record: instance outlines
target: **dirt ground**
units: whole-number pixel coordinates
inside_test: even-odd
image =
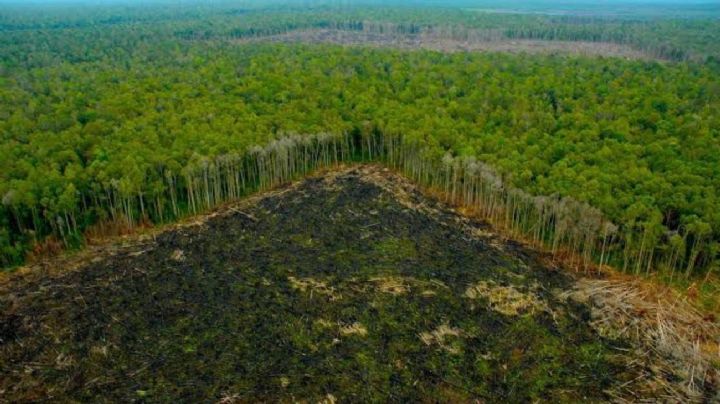
[[[298,43],[322,43],[355,46],[389,47],[403,49],[427,49],[445,52],[476,51],[541,54],[562,54],[594,56],[619,57],[629,59],[639,59],[648,60],[653,58],[646,54],[627,45],[602,42],[574,41],[561,41],[510,39],[498,39],[490,40],[479,38],[475,39],[461,40],[446,38],[432,33],[409,35],[374,33],[370,32],[323,29],[296,30],[285,34],[241,40],[240,42],[275,42]]]
[[[563,295],[576,282],[564,272],[547,266],[537,253],[495,236],[487,225],[460,216],[439,202],[424,197],[404,180],[379,166],[359,166],[316,177],[241,202],[199,220],[139,241],[70,271],[57,271],[55,276],[26,276],[0,287],[0,401],[182,402],[298,402],[371,402],[600,401],[614,399],[661,398],[662,393],[637,382],[651,372],[627,340],[600,334],[590,324],[591,308]]]

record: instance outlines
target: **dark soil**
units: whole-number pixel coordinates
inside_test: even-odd
[[[570,287],[570,277],[541,265],[535,253],[492,236],[484,223],[471,223],[402,184],[396,184],[402,195],[387,191],[395,179],[373,167],[350,169],[330,177],[308,179],[293,187],[232,208],[199,224],[161,233],[153,243],[136,247],[57,277],[18,282],[0,295],[0,401],[145,401],[149,402],[266,401],[436,402],[499,401],[504,402],[606,400],[607,390],[637,376],[625,372],[616,342],[601,339],[587,324],[588,308],[557,300],[553,291]],[[487,288],[475,296],[467,291],[480,283]],[[371,178],[390,178],[382,187]]]

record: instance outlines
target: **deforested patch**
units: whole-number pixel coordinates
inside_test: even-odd
[[[664,365],[656,368],[670,377],[652,377],[657,362],[646,361],[636,351],[656,353],[630,335],[637,317],[656,318],[658,310],[646,316],[632,311],[641,305],[634,298],[626,299],[628,320],[616,329],[604,324],[596,312],[616,306],[596,299],[569,298],[560,291],[573,291],[575,283],[571,277],[545,264],[541,256],[520,244],[496,236],[485,222],[459,215],[440,200],[426,196],[405,179],[376,165],[348,166],[246,199],[186,225],[148,237],[52,278],[40,277],[4,286],[0,298],[0,402],[35,402],[47,396],[58,402],[163,402],[180,401],[203,402],[538,402],[672,401],[713,400],[717,387],[705,362],[679,378]],[[680,346],[664,324],[654,335],[664,335],[665,347]],[[710,338],[700,340],[701,350],[710,346]],[[649,388],[660,379],[667,387]],[[690,379],[697,394],[687,393]],[[609,287],[607,294],[622,292]]]
[[[378,187],[393,197],[394,202],[399,203],[409,211],[420,213],[444,226],[450,227],[462,232],[468,237],[481,241],[486,245],[501,251],[505,249],[505,244],[490,227],[487,223],[474,221],[464,214],[469,212],[462,208],[452,208],[440,203],[436,200],[428,198],[422,193],[419,187],[404,177],[395,173],[388,169],[376,166],[364,166],[357,169],[361,181]]]
[[[469,299],[474,300],[482,298],[487,299],[489,307],[493,310],[508,316],[515,316],[520,314],[541,312],[548,310],[547,304],[541,299],[531,290],[522,292],[514,286],[506,285],[499,285],[492,281],[482,281],[468,287],[463,295]]]
[[[648,60],[655,59],[652,55],[624,44],[595,41],[572,41],[504,38],[484,39],[483,33],[470,31],[464,39],[450,37],[431,31],[418,34],[404,34],[385,32],[370,32],[336,29],[301,29],[280,34],[239,39],[239,42],[323,43],[340,44],[346,46],[359,46],[382,47],[401,49],[416,49],[420,48],[443,52],[496,52],[542,54],[558,54],[619,57],[631,59]]]

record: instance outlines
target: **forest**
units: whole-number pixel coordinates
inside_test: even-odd
[[[333,160],[384,160],[407,171],[421,182],[482,207],[499,221],[555,249],[561,245],[598,264],[609,263],[629,271],[706,279],[717,269],[720,250],[720,214],[717,210],[720,175],[718,43],[717,19],[611,19],[564,16],[489,14],[459,9],[351,7],[335,10],[325,5],[294,13],[274,9],[195,6],[170,12],[161,7],[117,9],[102,7],[71,15],[61,7],[39,16],[18,5],[1,13],[0,150],[0,262],[7,267],[19,265],[29,256],[82,245],[87,235],[111,224],[163,223],[205,209],[326,162],[319,157],[328,137],[347,146],[343,155],[333,152]],[[480,32],[501,37],[624,42],[655,56],[658,60],[623,60],[619,58],[489,53],[450,53],[310,44],[236,43],[238,37],[267,35],[312,27],[354,30],[387,30],[409,36],[430,30],[454,37]]]

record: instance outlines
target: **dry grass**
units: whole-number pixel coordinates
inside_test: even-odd
[[[523,293],[512,286],[504,286],[498,285],[491,281],[482,281],[467,288],[465,292],[465,297],[472,299],[486,298],[491,309],[508,316],[515,316],[521,314],[548,311],[547,304],[531,291]]]
[[[406,278],[400,277],[376,277],[369,280],[375,283],[378,290],[384,293],[388,293],[394,295],[402,295],[408,293],[410,290],[410,285]]]
[[[634,342],[640,350],[639,358],[628,366],[646,366],[649,370],[647,380],[643,380],[641,388],[664,392],[664,396],[670,401],[701,401],[703,389],[709,385],[717,386],[720,381],[720,329],[714,320],[703,315],[684,299],[666,288],[654,288],[639,281],[624,278],[604,280],[586,278],[578,280],[573,290],[559,295],[563,298],[569,298],[591,307],[591,324],[601,335],[611,338],[626,338]],[[682,383],[671,382],[675,378],[680,379]],[[628,391],[618,393],[626,396]]]
[[[341,326],[339,331],[341,335],[346,336],[352,335],[365,336],[369,333],[368,332],[365,326],[358,322],[349,325]]]
[[[335,396],[329,393],[328,393],[324,398],[317,403],[321,404],[336,404],[337,402],[337,400]]]
[[[293,288],[304,293],[309,293],[311,298],[315,294],[329,297],[331,301],[339,300],[342,296],[332,286],[328,286],[326,283],[309,277],[299,279],[292,276],[287,278]]]
[[[419,189],[418,187],[403,176],[398,174],[390,169],[379,165],[372,164],[356,167],[361,175],[361,180],[374,185],[391,194],[398,203],[409,209],[425,213],[437,213],[437,210],[432,208],[425,203],[424,199],[419,199],[415,196]]]
[[[183,251],[179,249],[178,249],[174,251],[171,256],[171,259],[178,262],[181,262],[185,260],[185,256]]]
[[[448,342],[448,337],[458,337],[462,336],[462,330],[458,328],[452,327],[446,324],[442,324],[434,330],[427,332],[423,332],[419,334],[420,339],[428,346],[436,344],[441,348],[453,354],[459,354],[461,350]]]
[[[383,277],[370,278],[370,282],[374,283],[379,291],[383,293],[388,293],[397,296],[407,294],[410,290],[410,280],[407,279],[400,276],[385,276]]]
[[[436,296],[436,289],[446,289],[449,287],[441,281],[434,279],[426,280],[422,280],[411,277],[393,276],[379,276],[368,279],[374,284],[377,291],[397,296],[413,292],[419,293],[423,296],[428,297]]]

